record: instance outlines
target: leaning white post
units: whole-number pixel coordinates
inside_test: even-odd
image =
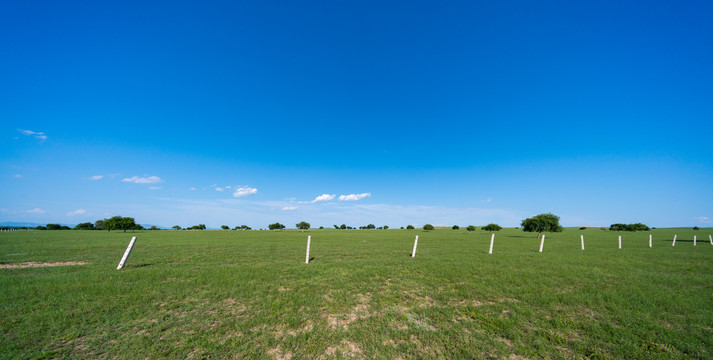
[[[711,245],[713,245],[713,236],[709,235],[709,240],[710,238]]]
[[[416,235],[413,249],[412,253],[412,257],[415,257],[417,247],[418,239],[418,235]]]
[[[698,236],[694,235],[694,241],[693,245],[696,246],[697,244],[697,237]]]
[[[649,239],[649,247],[652,248],[652,234],[650,234]]]
[[[618,248],[621,249],[621,235],[619,235],[618,238]]]
[[[581,237],[581,249],[584,250],[585,250],[584,240],[583,235],[579,236]]]
[[[136,237],[132,237],[132,238],[119,263],[117,269],[118,270],[122,269],[128,259],[129,256],[132,250],[136,240]]]
[[[492,254],[494,241],[495,234],[493,233],[491,237],[491,241],[490,245],[489,254]]]
[[[677,235],[678,234],[674,235],[672,246],[675,246]]]
[[[311,236],[308,236],[307,246],[306,251],[306,257],[305,264],[308,264],[309,262],[309,256],[310,248]]]
[[[540,253],[543,252],[543,248],[545,239],[545,234],[543,234],[542,237],[540,246],[539,251]]]

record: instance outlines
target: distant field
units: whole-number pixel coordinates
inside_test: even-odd
[[[71,262],[88,264],[0,269],[0,358],[197,358],[327,359],[336,358],[414,359],[527,358],[670,358],[713,358],[713,247],[708,239],[711,229],[653,229],[653,248],[648,247],[648,233],[618,233],[592,228],[585,230],[569,228],[561,233],[547,233],[543,253],[538,252],[540,243],[534,234],[508,228],[496,233],[493,256],[488,254],[490,238],[487,232],[443,229],[427,232],[415,230],[209,231],[147,231],[132,233],[96,231],[37,231],[0,233],[0,265]],[[124,270],[115,269],[132,235],[139,238]],[[311,264],[304,264],[307,235],[312,235]],[[416,258],[410,257],[415,235],[420,236]],[[585,235],[585,251],[580,250],[580,233]],[[622,235],[622,250],[618,249],[617,235]],[[676,247],[670,246],[674,234],[678,235]]]

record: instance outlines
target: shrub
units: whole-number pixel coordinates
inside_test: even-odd
[[[585,227],[580,227],[579,230],[587,230],[587,228]]]
[[[459,226],[457,225],[455,225],[451,228],[454,230],[459,230]]]
[[[698,226],[694,226],[693,229],[694,230],[700,230]]]
[[[483,230],[490,232],[494,231],[498,231],[502,229],[502,227],[496,224],[492,223],[480,228]]]
[[[433,230],[435,229],[433,225],[431,224],[425,224],[423,228],[423,230],[424,230],[428,231]]]
[[[466,227],[466,230],[470,232],[477,230],[477,229],[474,225],[470,225]]]
[[[415,227],[411,225],[407,225],[406,229],[411,230],[415,229],[413,228]]]

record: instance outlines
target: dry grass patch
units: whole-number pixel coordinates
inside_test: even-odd
[[[30,262],[14,264],[0,264],[0,269],[11,269],[34,268],[47,267],[66,266],[83,265],[90,264],[87,262],[72,261],[68,262],[64,262],[42,263]]]

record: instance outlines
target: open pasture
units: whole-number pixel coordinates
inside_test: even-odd
[[[488,254],[490,239],[488,232],[442,229],[426,232],[418,230],[202,231],[148,231],[131,233],[96,231],[37,231],[0,233],[0,265],[35,263],[87,263],[63,266],[0,268],[0,358],[260,358],[264,359],[375,358],[379,359],[484,358],[671,358],[713,358],[713,248],[708,237],[712,229],[658,229],[638,234],[568,228],[562,233],[547,233],[543,253],[536,235],[509,228],[496,233],[492,256]],[[139,239],[123,271],[115,269],[132,235]],[[304,264],[307,235],[311,235],[311,264]],[[416,234],[420,237],[415,259],[410,256]],[[580,233],[585,237],[585,251],[580,249]],[[653,234],[653,248],[648,247],[649,233]],[[618,249],[618,235],[622,235],[622,249]]]

